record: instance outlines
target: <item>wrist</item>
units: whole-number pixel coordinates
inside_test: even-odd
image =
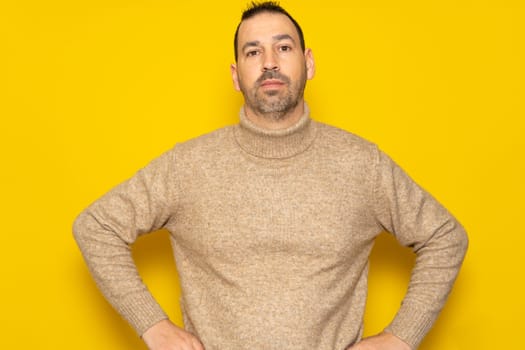
[[[148,339],[152,339],[156,337],[156,335],[161,334],[166,330],[177,326],[174,324],[168,319],[163,319],[153,324],[151,327],[147,328],[141,336],[141,337],[147,344],[148,340]]]

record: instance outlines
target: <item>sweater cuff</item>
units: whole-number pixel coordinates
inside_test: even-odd
[[[124,298],[123,299],[118,308],[119,313],[126,319],[135,330],[139,336],[142,336],[144,332],[156,323],[169,317],[166,314],[150,293],[145,293],[136,295],[138,294],[129,295]]]
[[[394,319],[386,329],[385,327],[385,331],[393,334],[407,343],[414,350],[418,348],[421,342],[434,323],[437,317],[437,312],[433,312],[428,310],[424,310],[422,307],[415,305],[407,305],[403,304]]]

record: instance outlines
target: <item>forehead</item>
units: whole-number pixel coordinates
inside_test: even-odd
[[[275,35],[288,34],[299,44],[299,38],[297,30],[291,20],[285,15],[278,13],[272,13],[264,12],[243,21],[239,27],[238,38],[238,42],[242,47],[242,44],[251,41],[264,41],[271,40]]]

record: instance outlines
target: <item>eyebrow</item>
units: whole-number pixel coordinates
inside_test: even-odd
[[[291,40],[295,45],[295,39],[294,41],[293,37],[288,34],[280,34],[272,37],[274,41],[289,40]],[[260,45],[260,41],[258,40],[253,40],[255,41],[250,41],[246,43],[242,46],[242,50],[244,51],[247,47],[255,47]]]
[[[288,34],[281,34],[273,36],[274,41],[279,41],[287,39],[292,41],[295,45],[295,39],[294,41],[293,37]]]
[[[243,51],[248,47],[259,46],[260,42],[261,41],[255,40],[257,41],[252,41],[245,43],[242,47],[242,51]]]

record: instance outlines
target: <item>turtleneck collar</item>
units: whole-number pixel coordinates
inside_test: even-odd
[[[312,143],[315,137],[315,124],[310,118],[309,109],[305,102],[304,113],[297,123],[285,129],[274,130],[264,129],[256,125],[248,119],[243,108],[241,108],[240,115],[240,123],[235,128],[235,137],[237,142],[242,149],[253,156],[272,159],[279,159],[292,157],[306,150]]]

